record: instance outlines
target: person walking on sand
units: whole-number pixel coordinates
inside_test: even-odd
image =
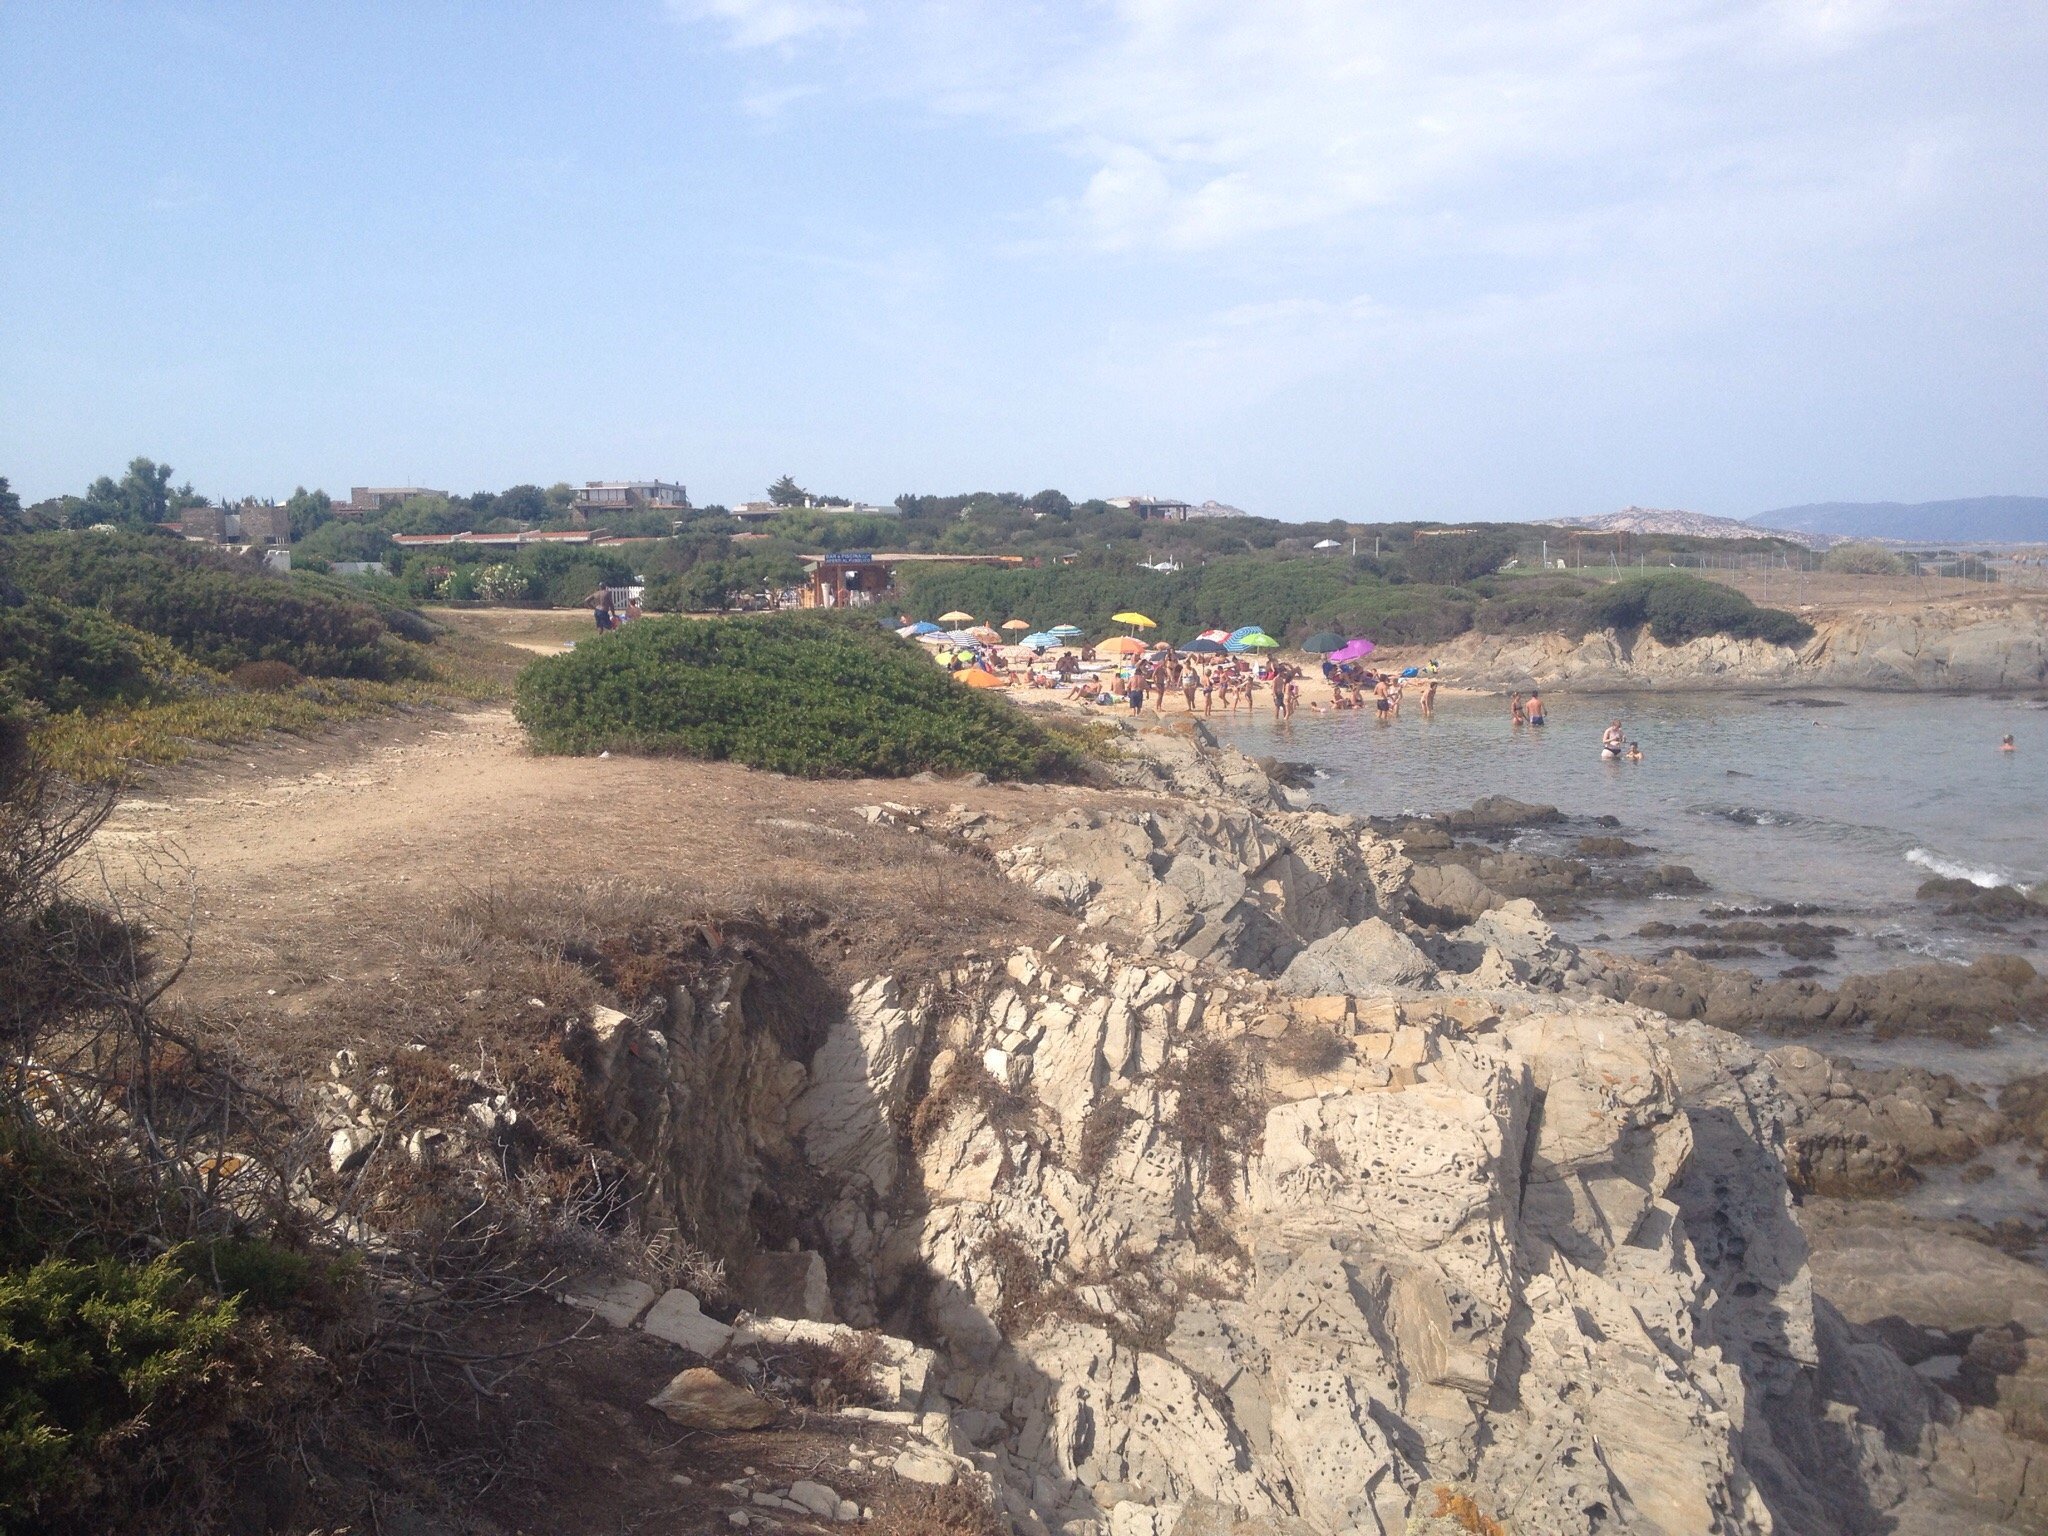
[[[1201,678],[1202,711],[1205,717],[1212,716],[1215,702],[1216,682],[1213,672],[1204,671]]]
[[[1197,694],[1200,687],[1200,681],[1194,668],[1191,664],[1184,672],[1180,682],[1186,703],[1186,709],[1189,714],[1194,713]]]
[[[1542,727],[1545,723],[1545,712],[1539,689],[1532,688],[1526,707],[1528,723],[1533,727]]]

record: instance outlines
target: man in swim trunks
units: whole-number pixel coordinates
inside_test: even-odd
[[[1392,709],[1390,691],[1386,678],[1382,674],[1375,684],[1374,691],[1376,712],[1380,723],[1385,724],[1390,721]]]
[[[1532,688],[1527,704],[1527,713],[1528,723],[1533,727],[1545,725],[1544,707],[1540,695],[1540,690]]]

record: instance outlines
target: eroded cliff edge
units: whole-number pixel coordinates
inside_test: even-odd
[[[622,1311],[743,1384],[760,1337],[886,1335],[891,1418],[930,1448],[902,1474],[983,1481],[1014,1529],[1075,1535],[1426,1529],[1448,1493],[1519,1533],[2036,1531],[2048,1515],[2033,1443],[1928,1381],[1817,1295],[1784,1168],[1795,1108],[1771,1061],[1730,1033],[1614,1000],[1628,978],[1559,942],[1526,902],[1508,902],[1448,930],[1412,924],[1407,857],[1361,822],[1316,811],[1246,758],[1183,731],[1128,737],[1123,792],[1055,813],[869,806],[869,822],[1002,870],[1022,903],[1064,914],[1053,939],[866,974],[831,999],[765,986],[764,939],[710,947],[680,975],[571,1027],[593,1139],[632,1170],[646,1221],[726,1263],[734,1301],[706,1319],[686,1288]],[[461,1160],[516,1132],[472,1106],[427,1156]]]

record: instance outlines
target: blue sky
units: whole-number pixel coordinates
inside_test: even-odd
[[[0,4],[0,471],[33,500],[149,453],[214,495],[418,482],[463,491],[529,480],[679,477],[698,501],[747,499],[777,474],[862,499],[984,488],[1213,497],[1278,517],[1540,516],[1657,504],[1739,516],[1803,501],[2048,492],[2048,9],[2034,0],[1136,0],[1107,4],[903,0],[689,0],[543,5]]]

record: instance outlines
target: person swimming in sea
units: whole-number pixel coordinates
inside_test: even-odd
[[[1511,697],[1511,726],[1520,726],[1526,723],[1527,717],[1523,695],[1518,692]]]
[[[1626,759],[1631,762],[1638,763],[1644,759],[1638,743],[1631,741],[1628,745]]]
[[[1601,756],[1606,760],[1618,760],[1624,755],[1625,739],[1620,719],[1614,719],[1603,735]]]
[[[1999,750],[2003,752],[2016,752],[2015,740],[2013,735],[2009,733],[2003,737]]]

